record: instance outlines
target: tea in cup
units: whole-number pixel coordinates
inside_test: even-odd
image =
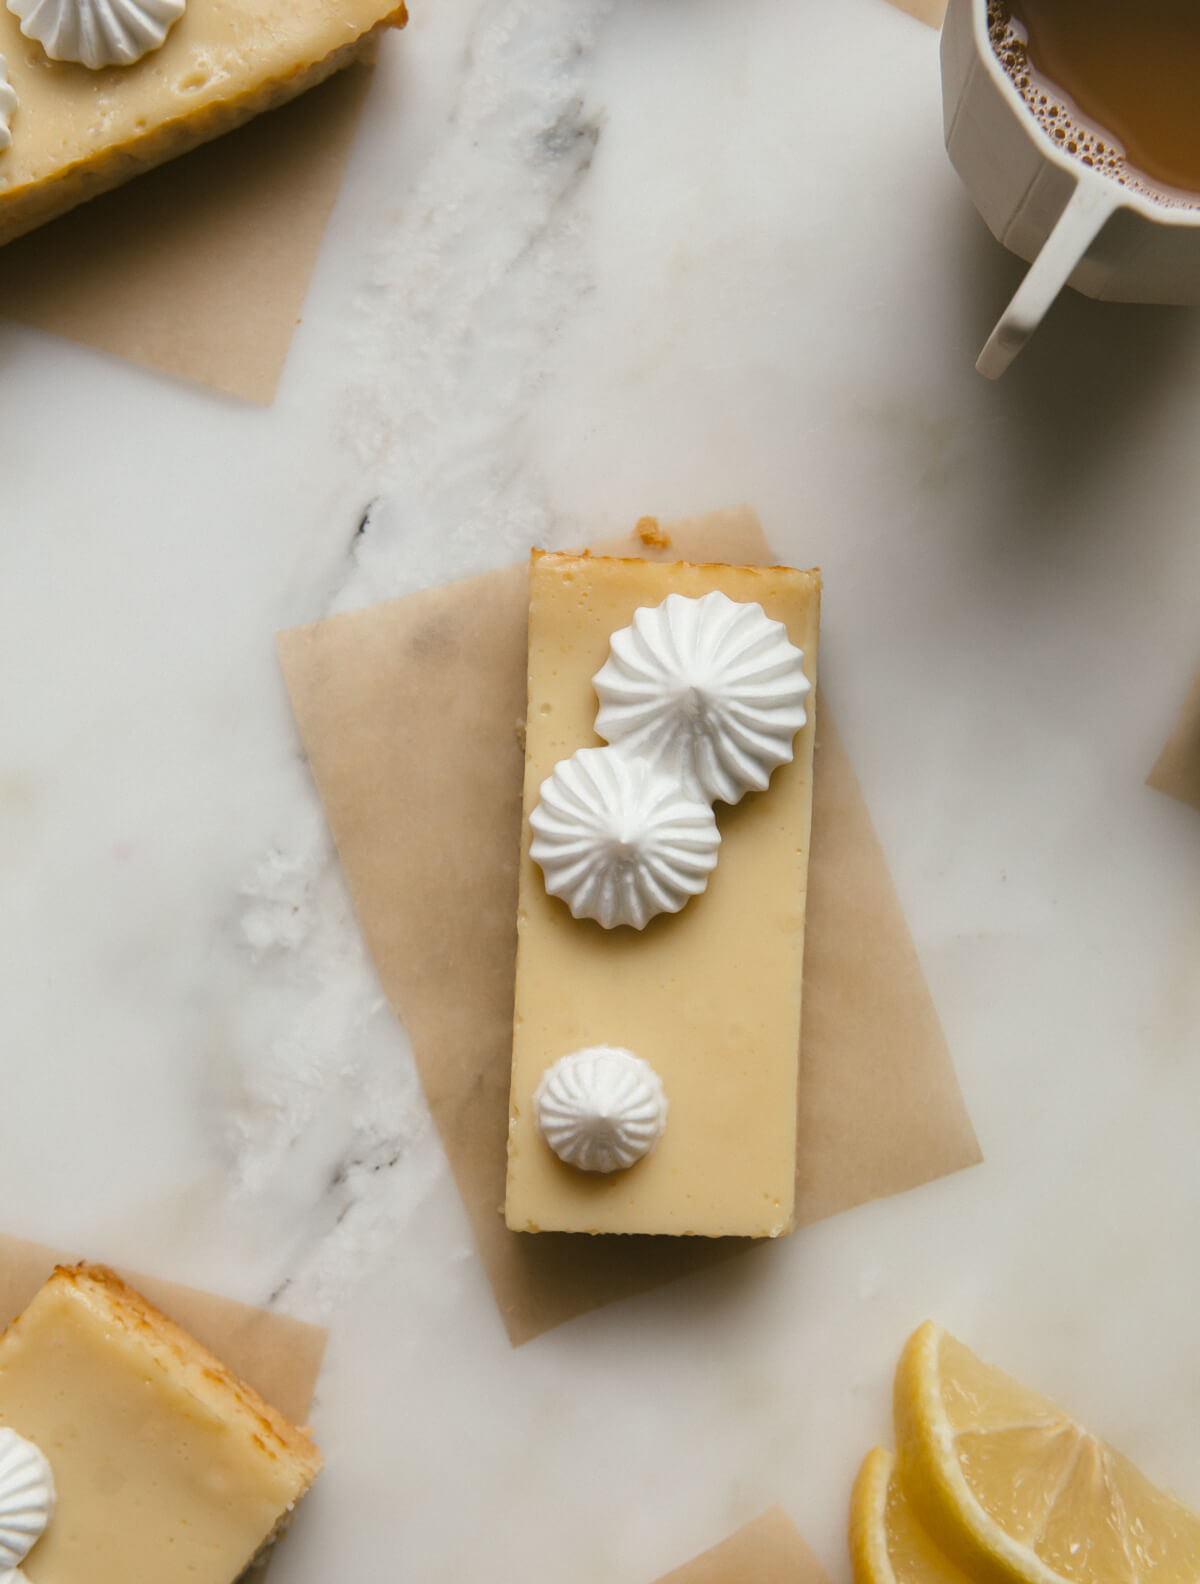
[[[995,378],[1009,366],[1065,283],[1090,296],[1116,301],[1200,304],[1200,11],[1200,0],[949,0],[941,48],[946,143],[952,161],[994,235],[1032,266],[980,355],[977,368]]]

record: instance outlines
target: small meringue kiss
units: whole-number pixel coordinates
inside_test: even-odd
[[[566,1164],[587,1172],[609,1173],[629,1169],[651,1151],[665,1128],[668,1106],[661,1081],[651,1066],[628,1049],[610,1046],[587,1047],[562,1057],[546,1070],[533,1098],[536,1127],[549,1147]]]

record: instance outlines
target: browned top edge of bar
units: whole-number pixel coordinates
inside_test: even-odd
[[[763,575],[775,572],[791,572],[815,578],[819,585],[822,580],[820,567],[799,568],[782,563],[763,565],[713,561],[697,562],[681,558],[665,559],[646,557],[597,555],[585,549],[581,551],[549,551],[533,547],[530,554],[531,568],[542,560],[563,561],[575,561],[594,564],[630,565],[686,566],[704,571],[734,568],[748,573]]]

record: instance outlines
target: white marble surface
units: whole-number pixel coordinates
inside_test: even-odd
[[[4,1228],[330,1322],[334,1330],[315,1417],[330,1466],[279,1555],[277,1584],[347,1578],[547,1584],[643,1584],[778,1500],[845,1584],[844,1511],[857,1460],[889,1431],[888,1377],[903,1336],[927,1313],[1060,1398],[1200,1504],[1196,1116],[1200,1101],[1200,818],[1142,786],[1198,659],[1200,315],[1064,301],[1000,387],[973,374],[974,354],[1019,272],[976,221],[941,151],[935,35],[876,0],[436,0],[388,48],[275,407],[259,412],[29,331],[0,326],[0,935],[5,1103],[0,1119]],[[272,658],[275,629],[657,514],[667,518],[745,499],[756,503],[781,556],[826,570],[824,673],[905,905],[988,1161],[982,1168],[827,1223],[693,1280],[573,1323],[514,1353],[505,1341],[398,1028],[366,962]]]

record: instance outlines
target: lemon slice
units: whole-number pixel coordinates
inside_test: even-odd
[[[931,1322],[910,1337],[897,1368],[894,1402],[898,1478],[919,1520],[940,1547],[978,1581],[1014,1584],[1193,1584],[1200,1580],[1200,1518],[1154,1486],[1125,1458],[1091,1435],[1053,1403],[986,1364]]]
[[[877,1447],[865,1459],[853,1488],[850,1517],[850,1546],[855,1584],[970,1584],[970,1580],[937,1546],[920,1524],[895,1473],[895,1457],[889,1452]]]

